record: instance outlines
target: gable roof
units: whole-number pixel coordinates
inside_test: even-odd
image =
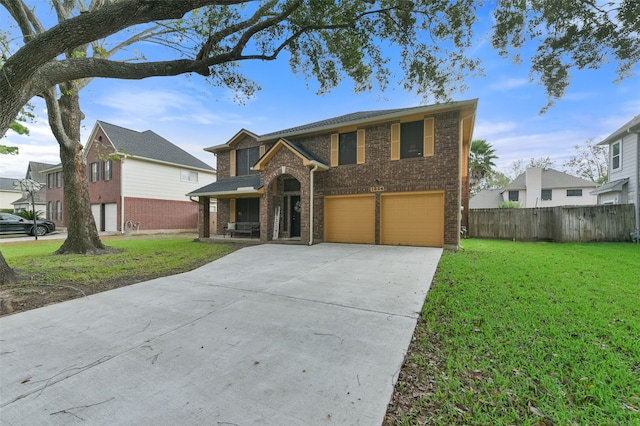
[[[542,188],[548,189],[559,188],[571,188],[598,187],[597,183],[584,179],[570,175],[566,173],[552,169],[542,169]],[[506,190],[522,190],[526,189],[526,171],[517,176],[506,188]]]
[[[640,132],[640,114],[637,115],[602,141],[596,145],[606,145],[615,141],[621,138],[628,133],[636,133]]]
[[[118,153],[123,154],[129,154],[133,156],[152,160],[195,168],[214,171],[212,167],[150,130],[139,132],[101,121],[97,121],[97,126],[100,126]]]
[[[230,145],[242,135],[247,135],[254,136],[258,142],[271,141],[282,138],[290,138],[301,135],[335,130],[338,127],[363,125],[376,122],[394,120],[408,115],[417,114],[425,114],[457,109],[462,109],[474,115],[477,107],[478,99],[469,100],[405,108],[356,112],[322,120],[287,129],[256,136],[252,133],[244,129],[239,132],[230,140],[226,143],[206,148],[204,150],[214,153],[221,150],[230,149]],[[465,127],[465,137],[468,138],[470,144],[472,125],[470,128],[468,123]],[[469,117],[461,117],[462,120]]]
[[[55,164],[42,163],[38,162],[30,161],[28,167],[25,177],[41,183],[46,183],[46,174],[44,171],[51,168],[55,166]],[[29,178],[29,171],[32,174]]]
[[[302,147],[283,138],[280,138],[257,162],[253,167],[253,170],[262,170],[267,162],[279,151],[283,148],[287,148],[296,154],[302,160],[304,165],[307,166],[311,165],[318,166],[319,170],[326,170],[330,168],[325,162],[314,154],[308,151]]]

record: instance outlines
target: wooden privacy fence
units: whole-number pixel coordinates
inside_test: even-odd
[[[602,241],[631,241],[630,233],[635,229],[635,213],[633,204],[615,205],[575,206],[538,208],[486,209],[475,209],[469,211],[469,237],[476,238],[509,239],[520,241],[590,242]]]

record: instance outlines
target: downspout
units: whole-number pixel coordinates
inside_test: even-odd
[[[636,132],[636,147],[637,151],[636,156],[636,177],[635,200],[635,232],[640,233],[640,132]]]
[[[318,170],[318,164],[315,164],[313,168],[310,171],[310,220],[309,243],[310,247],[313,243],[314,221],[314,172]]]
[[[125,228],[124,230],[125,218],[125,206],[124,185],[125,169],[124,164],[127,157],[125,153],[120,160],[120,208],[121,212],[120,229],[120,233],[124,234]]]

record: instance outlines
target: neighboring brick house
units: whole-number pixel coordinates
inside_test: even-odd
[[[591,194],[598,196],[598,204],[635,204],[636,232],[640,236],[640,115],[637,115],[602,141],[597,145],[607,145],[609,149],[609,155],[608,182]]]
[[[334,242],[428,246],[458,248],[461,222],[465,225],[468,208],[468,156],[478,102],[474,100],[390,110],[359,112],[259,136],[243,129],[226,143],[206,149],[217,156],[218,181],[189,193],[200,198],[201,225],[198,236],[207,239],[212,231],[206,226],[210,200],[217,199],[218,215],[217,234],[223,234],[228,223],[260,222],[260,240],[294,239],[306,244],[323,241]]]
[[[30,161],[27,168],[25,178],[39,183],[43,185],[39,191],[35,192],[33,202],[36,212],[46,212],[46,177],[45,170],[46,170],[54,166],[53,164],[42,163]],[[14,212],[18,213],[26,210],[30,211],[33,209],[31,196],[26,192],[21,194],[21,198],[13,202]]]
[[[195,230],[198,226],[198,204],[185,195],[202,185],[215,181],[216,173],[213,168],[150,130],[139,132],[103,122],[97,121],[86,145],[83,155],[86,164],[91,207],[98,231],[122,231],[128,221],[139,225],[141,230]],[[67,218],[63,203],[63,185],[61,165],[47,170],[47,216],[59,227],[65,227]]]

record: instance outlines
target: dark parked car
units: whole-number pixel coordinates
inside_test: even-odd
[[[35,226],[33,220],[28,220],[16,215],[7,213],[0,213],[0,234],[25,234],[42,236],[52,232],[55,230],[55,225],[53,222],[46,220],[37,220]]]

